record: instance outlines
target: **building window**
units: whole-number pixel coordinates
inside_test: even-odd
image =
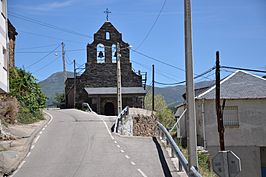
[[[224,108],[223,115],[223,122],[225,127],[233,128],[234,127],[239,127],[239,123],[238,108],[237,106],[227,106]]]
[[[97,47],[97,63],[105,63],[105,46],[102,44],[98,44]]]
[[[116,63],[117,57],[116,46],[114,43],[112,46],[112,63]]]
[[[110,32],[106,32],[106,40],[110,40]]]

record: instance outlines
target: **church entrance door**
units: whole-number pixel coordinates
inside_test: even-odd
[[[114,104],[110,102],[107,102],[104,107],[105,112],[104,110],[105,115],[115,115],[115,113]]]

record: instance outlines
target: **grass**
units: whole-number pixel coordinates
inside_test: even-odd
[[[17,119],[19,123],[25,124],[29,124],[37,122],[41,120],[44,120],[44,117],[42,112],[40,111],[34,112],[36,113],[30,113],[32,112],[20,110],[18,114],[18,115]]]
[[[198,157],[199,169],[200,174],[205,177],[217,177],[212,170],[210,164],[209,156],[208,154],[204,152],[198,151],[197,153]],[[187,148],[185,148],[181,146],[181,142],[177,140],[176,141],[178,146],[184,155],[187,160],[188,158],[188,152]]]

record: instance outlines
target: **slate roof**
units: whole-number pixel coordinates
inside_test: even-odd
[[[117,94],[117,87],[107,87],[91,88],[87,88],[89,87],[85,88],[85,89],[89,96],[90,95],[104,95]],[[146,89],[145,91],[143,87],[122,87],[121,92],[122,90],[122,94],[146,94]]]
[[[220,90],[221,98],[224,99],[249,99],[262,98],[266,98],[266,79],[260,77],[246,72],[240,71],[236,71],[236,72],[232,74],[220,82],[221,92]],[[215,86],[214,86],[202,93],[195,98],[199,99],[215,99]]]

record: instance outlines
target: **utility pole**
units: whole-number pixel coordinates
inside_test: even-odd
[[[73,103],[75,109],[76,107],[76,62],[74,58],[73,62],[74,66],[74,79],[73,94],[73,99],[74,105]]]
[[[187,105],[188,125],[189,125],[188,130],[188,155],[189,169],[193,166],[197,168],[198,167],[197,154],[196,146],[197,146],[196,125],[195,104],[194,82],[193,75],[193,70],[192,49],[192,43],[191,14],[191,4],[190,0],[184,0],[184,10],[185,14],[184,18],[185,34],[185,54],[186,76],[186,97],[187,95],[186,101]]]
[[[120,47],[118,41],[117,43],[117,99],[118,111],[118,115],[121,111],[122,113],[122,92],[121,94],[122,90],[120,89],[122,89],[121,80],[121,72],[120,57],[121,53],[120,55]]]
[[[61,45],[62,47],[62,56],[63,68],[64,82],[64,89],[66,87],[66,83],[65,83],[67,79],[66,68],[65,54],[65,50],[64,49],[65,45],[62,41]],[[66,92],[64,96],[65,98],[65,108],[66,106]]]
[[[220,62],[219,51],[217,51],[216,54],[216,108],[217,120],[219,136],[220,148],[221,151],[223,151],[225,150],[224,141],[224,131],[223,118],[221,109],[220,100]],[[224,108],[224,105],[223,106]]]
[[[156,110],[154,108],[154,81],[155,83],[154,79],[155,81],[154,74],[154,63],[152,66],[152,111]]]

